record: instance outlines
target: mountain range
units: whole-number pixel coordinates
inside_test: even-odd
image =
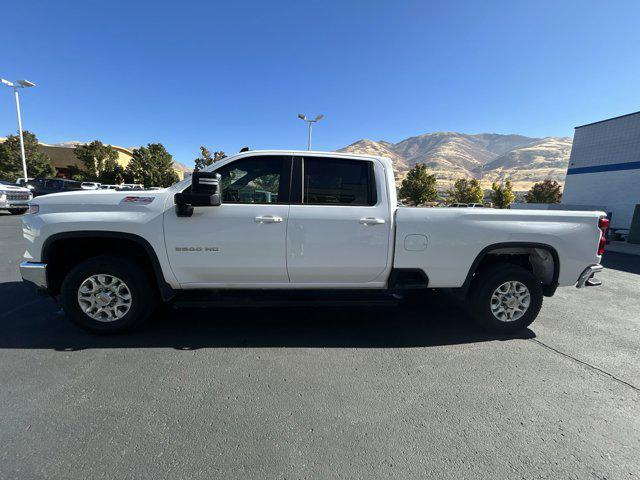
[[[513,182],[515,190],[527,190],[535,183],[549,178],[563,184],[571,150],[572,139],[567,137],[553,137],[537,138],[511,134],[468,134],[453,132],[436,132],[411,137],[396,143],[363,139],[339,150],[341,152],[372,154],[388,157],[392,160],[398,183],[404,178],[409,170],[419,163],[425,164],[431,173],[435,174],[439,182],[439,187],[449,187],[457,178],[479,178],[483,187],[489,187],[493,181],[509,179]]]
[[[415,164],[424,163],[432,174],[436,175],[439,190],[449,188],[457,178],[478,178],[484,188],[490,188],[492,181],[510,179],[516,190],[528,190],[534,183],[547,179],[556,180],[563,185],[565,177],[573,140],[568,137],[551,137],[537,138],[514,134],[496,134],[492,133],[470,134],[454,132],[434,132],[411,137],[395,143],[382,140],[377,141],[362,139],[337,151],[344,152],[370,154],[389,157],[392,161],[398,185]],[[71,148],[81,142],[71,141],[54,145]],[[176,161],[173,168],[190,172],[190,168]],[[131,150],[138,147],[128,147]]]

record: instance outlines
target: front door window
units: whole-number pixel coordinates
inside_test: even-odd
[[[223,203],[240,204],[288,204],[288,171],[289,163],[285,158],[276,156],[267,156],[265,157],[251,157],[233,162],[215,171],[221,175],[222,197]]]

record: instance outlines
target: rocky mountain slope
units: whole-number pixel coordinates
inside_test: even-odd
[[[518,191],[528,189],[533,183],[549,178],[563,183],[571,148],[572,139],[564,137],[535,138],[518,135],[484,134],[466,134],[454,132],[436,132],[408,138],[397,143],[362,139],[338,151],[373,154],[390,157],[399,180],[403,178],[410,169],[418,163],[424,163],[438,178],[441,187],[447,187],[458,178],[465,177],[479,178],[484,186],[488,186],[495,180],[511,179]]]

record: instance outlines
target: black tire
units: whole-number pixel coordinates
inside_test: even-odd
[[[104,334],[113,334],[126,332],[138,327],[148,319],[158,304],[158,295],[150,277],[131,260],[123,257],[104,255],[89,259],[78,265],[69,272],[62,283],[60,299],[60,303],[68,318],[79,327],[93,333]],[[83,282],[93,275],[102,274],[115,277],[123,282],[130,292],[130,307],[120,318],[114,320],[102,321],[93,318],[83,311],[78,300],[78,292]]]
[[[19,215],[23,214],[28,210],[25,208],[13,208],[15,209],[10,209],[8,210],[11,215]]]
[[[543,300],[543,293],[541,284],[530,271],[516,265],[500,264],[489,268],[475,277],[472,283],[467,299],[467,308],[472,319],[482,328],[497,332],[510,333],[526,328],[535,320],[542,306]],[[530,299],[529,304],[524,313],[519,318],[508,321],[499,319],[492,311],[492,297],[497,288],[507,282],[519,282],[528,288]]]

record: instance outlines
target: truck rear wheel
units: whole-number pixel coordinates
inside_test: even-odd
[[[527,269],[515,265],[501,264],[490,268],[478,275],[473,281],[468,299],[468,307],[470,316],[483,328],[499,332],[513,332],[527,327],[535,320],[541,308],[543,300],[543,293],[541,283]]]
[[[91,332],[104,334],[121,333],[133,329],[148,319],[157,303],[157,296],[150,279],[133,261],[122,257],[104,255],[87,260],[72,269],[64,279],[61,290],[61,304],[68,318],[78,326]]]

